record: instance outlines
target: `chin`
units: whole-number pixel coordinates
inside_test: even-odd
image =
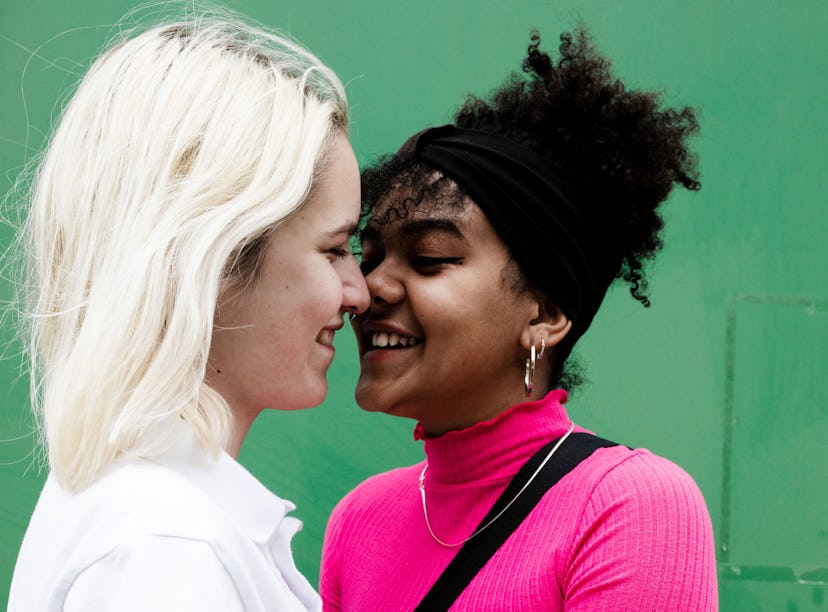
[[[361,389],[359,383],[355,392],[355,398],[356,402],[360,408],[368,412],[387,412],[384,406],[385,406],[379,399],[376,394],[371,393],[366,390]]]
[[[355,396],[355,399],[358,406],[365,411],[370,412],[378,412],[382,410],[377,404],[369,399],[367,399],[361,394],[357,393]]]
[[[316,407],[323,403],[326,398],[327,394],[327,384],[318,394],[317,394],[310,398],[306,406],[307,408],[311,408]]]
[[[367,412],[382,413],[392,416],[415,418],[403,413],[399,403],[385,397],[380,393],[372,393],[366,390],[361,392],[358,387],[355,396],[356,401],[360,408]]]
[[[327,386],[327,382],[321,385],[308,385],[306,394],[296,401],[290,404],[289,407],[283,408],[283,410],[300,410],[312,408],[319,406],[326,398],[328,389]]]

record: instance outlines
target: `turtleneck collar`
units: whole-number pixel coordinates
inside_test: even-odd
[[[563,404],[569,399],[564,389],[555,389],[538,401],[524,402],[511,407],[490,420],[481,422],[463,430],[451,431],[434,438],[427,437],[421,425],[415,427],[414,438],[424,440],[424,448],[428,461],[429,480],[436,484],[463,484],[511,478],[532,455],[548,442],[564,434],[571,424]],[[585,431],[576,427],[575,431]]]

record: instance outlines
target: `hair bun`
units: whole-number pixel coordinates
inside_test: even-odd
[[[595,219],[597,232],[617,250],[621,264],[616,276],[630,282],[632,295],[647,307],[645,265],[662,246],[660,234],[664,224],[657,209],[676,184],[691,190],[699,189],[695,156],[687,146],[688,137],[699,131],[694,110],[687,108],[662,108],[660,95],[653,91],[627,90],[623,82],[611,75],[609,59],[596,52],[586,31],[582,28],[573,33],[561,33],[558,62],[540,49],[541,38],[538,31],[532,31],[522,74],[513,74],[485,100],[470,96],[455,117],[458,127],[481,130],[507,137],[533,149],[585,195],[581,205],[591,207],[590,215]]]

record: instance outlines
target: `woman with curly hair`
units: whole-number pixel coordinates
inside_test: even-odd
[[[694,156],[686,143],[698,128],[693,110],[662,108],[657,94],[629,90],[609,73],[609,61],[595,52],[586,33],[564,34],[557,63],[540,50],[536,32],[523,65],[525,76],[514,75],[487,100],[469,98],[453,123],[414,134],[396,154],[363,173],[364,228],[362,269],[371,295],[370,309],[355,321],[362,367],[355,398],[363,409],[416,419],[415,438],[424,441],[426,462],[374,476],[342,499],[330,519],[323,556],[321,591],[326,610],[421,610],[711,610],[717,607],[714,545],[710,520],[702,495],[691,477],[676,465],[643,449],[632,449],[598,438],[572,422],[563,404],[578,378],[567,357],[587,329],[615,278],[629,282],[633,297],[648,306],[644,265],[661,248],[659,207],[675,184],[698,190]]]

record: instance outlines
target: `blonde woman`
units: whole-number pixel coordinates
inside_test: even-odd
[[[50,473],[21,547],[10,594],[10,610],[318,610],[320,598],[294,565],[289,542],[302,523],[288,515],[293,504],[274,495],[234,460],[253,419],[265,408],[292,410],[318,405],[327,394],[326,372],[334,355],[332,340],[345,315],[366,309],[367,289],[347,244],[360,215],[358,167],[347,138],[347,103],[340,80],[311,53],[284,39],[230,17],[207,17],[152,27],[119,42],[96,61],[70,101],[44,155],[34,185],[26,236],[30,256],[32,400],[48,453]]]

